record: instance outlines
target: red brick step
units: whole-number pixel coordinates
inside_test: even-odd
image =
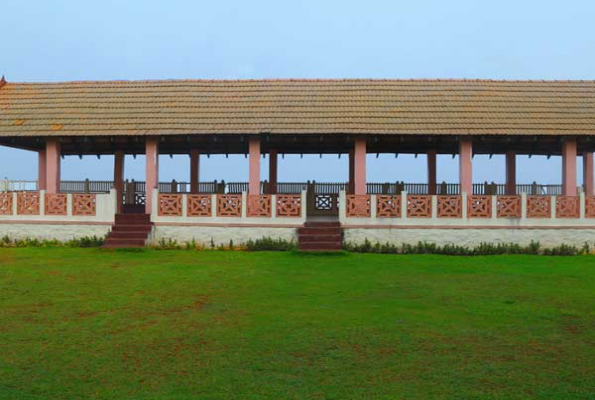
[[[104,248],[118,248],[141,247],[145,247],[147,239],[152,229],[152,224],[150,220],[150,214],[120,214],[115,215],[115,222],[103,245]]]
[[[300,250],[311,251],[337,251],[342,249],[342,230],[339,222],[329,221],[319,222],[309,221],[304,224],[304,227],[298,228],[298,243]]]

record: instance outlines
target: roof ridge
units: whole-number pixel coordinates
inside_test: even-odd
[[[389,78],[284,78],[260,78],[258,79],[133,79],[111,80],[81,80],[65,81],[43,82],[10,82],[16,84],[74,84],[133,83],[211,83],[268,83],[266,82],[309,83],[325,82],[332,83],[350,82],[391,83],[409,82],[426,83],[530,83],[595,83],[595,79],[588,80],[580,79],[509,79],[467,78],[397,78],[393,79]],[[0,87],[7,82],[3,76],[0,82]]]

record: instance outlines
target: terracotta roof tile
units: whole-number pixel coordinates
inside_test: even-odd
[[[358,134],[557,134],[595,135],[595,81],[503,81],[481,80],[355,80],[236,80],[101,81],[52,83],[7,83],[0,87],[0,136],[105,135],[230,134],[257,134],[263,132],[297,134],[353,133]]]

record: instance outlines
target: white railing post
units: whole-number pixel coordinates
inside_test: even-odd
[[[582,220],[586,218],[586,212],[585,195],[584,191],[581,190],[579,193],[579,218]]]
[[[521,193],[521,220],[526,220],[527,218],[527,196],[526,192],[522,192],[524,193]]]
[[[18,207],[17,203],[18,199],[17,192],[12,192],[13,204],[12,204],[13,206],[12,215],[14,215],[16,216],[18,211]]]
[[[217,194],[211,194],[211,216],[212,218],[216,218],[217,216]]]
[[[307,190],[305,189],[304,188],[301,192],[301,219],[304,221],[306,221],[307,217]]]
[[[277,206],[277,196],[276,194],[272,194],[270,199],[271,203],[271,219],[276,219],[277,209],[276,204]]]
[[[73,194],[69,193],[67,195],[67,216],[72,216],[73,214],[73,202],[72,195]]]
[[[44,190],[40,190],[39,193],[39,213],[40,217],[45,216],[45,195],[46,191]],[[68,198],[67,200],[67,215],[72,215],[68,213]]]
[[[241,213],[241,217],[242,219],[247,218],[247,204],[248,196],[246,191],[242,191],[242,195]]]
[[[431,219],[437,219],[438,213],[438,196],[436,195],[431,195]]]
[[[491,195],[492,201],[491,208],[491,212],[492,216],[490,217],[494,220],[497,219],[498,204],[497,203],[497,195],[493,195],[492,197]]]
[[[550,206],[551,208],[551,219],[555,219],[557,218],[556,213],[556,196],[551,196]]]
[[[461,205],[462,209],[461,210],[462,220],[466,221],[467,219],[468,210],[467,209],[467,194],[466,192],[462,192],[461,195]]]
[[[187,209],[188,201],[187,194],[182,194],[182,216],[183,218],[187,218]]]
[[[407,219],[407,195],[408,195],[407,191],[403,191],[405,190],[401,191],[401,218],[403,219]]]
[[[372,194],[370,200],[370,213],[371,219],[375,220],[377,217],[377,196],[376,194]]]
[[[346,206],[347,198],[346,193],[344,190],[340,190],[339,193],[339,201],[338,199],[339,205],[339,220],[342,224],[346,219],[347,218],[346,211]]]

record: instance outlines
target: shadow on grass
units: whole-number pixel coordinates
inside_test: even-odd
[[[305,251],[295,249],[297,250],[291,250],[291,254],[297,256],[306,256],[327,257],[344,257],[349,256],[352,254],[344,250],[332,251]]]

